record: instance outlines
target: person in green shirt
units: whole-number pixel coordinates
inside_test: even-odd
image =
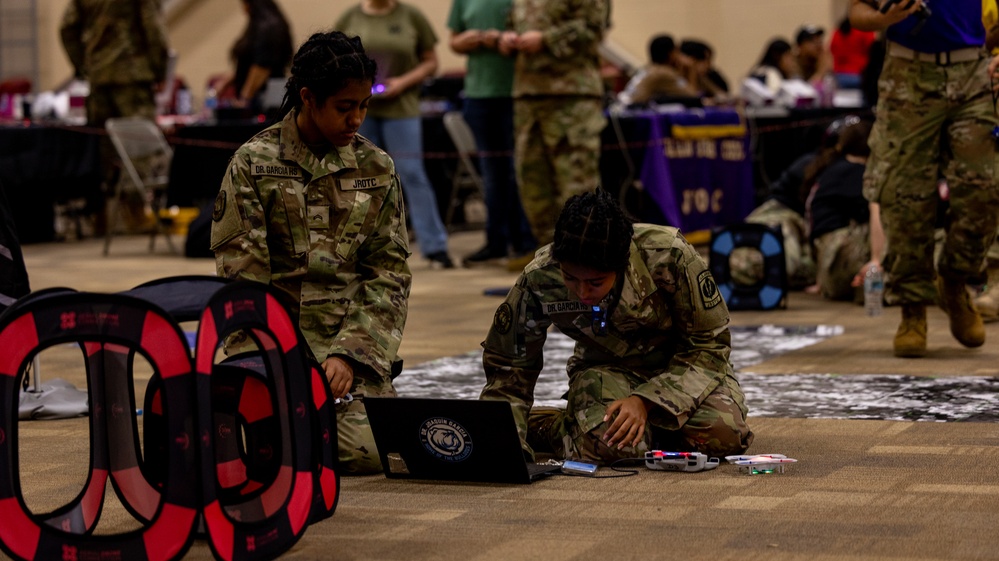
[[[419,104],[420,84],[436,72],[438,64],[435,48],[437,38],[427,19],[417,7],[394,0],[364,0],[344,12],[336,22],[334,28],[350,36],[359,36],[366,52],[379,66],[367,117],[358,132],[392,155],[401,179],[411,222],[422,254],[433,264],[452,269],[453,265],[447,251],[448,235],[440,215],[435,192],[426,174],[423,161],[422,122]]]
[[[514,64],[513,59],[498,52],[499,37],[507,22],[513,0],[453,0],[447,23],[451,31],[450,46],[456,53],[468,55],[464,88],[463,115],[473,133],[480,154],[479,161],[484,186],[487,215],[485,246],[463,260],[469,266],[513,256],[518,257],[533,251],[535,243],[521,205],[513,168],[513,104],[512,93]]]

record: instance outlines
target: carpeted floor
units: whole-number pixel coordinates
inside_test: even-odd
[[[637,475],[611,479],[618,473],[602,468],[599,478],[555,476],[530,485],[461,484],[390,480],[380,476],[343,478],[341,501],[334,517],[313,526],[283,558],[317,560],[570,560],[674,558],[734,560],[999,560],[999,430],[996,379],[999,375],[999,324],[989,324],[986,346],[975,350],[961,348],[947,333],[946,319],[938,309],[930,312],[930,353],[922,360],[904,360],[891,357],[891,336],[898,321],[897,310],[888,309],[882,318],[866,318],[858,307],[793,292],[786,309],[767,312],[732,312],[735,360],[752,409],[750,423],[756,435],[751,453],[782,453],[800,460],[783,474],[745,476],[729,464],[705,473],[652,472],[639,467]],[[402,354],[408,365],[398,388],[406,396],[421,391],[442,395],[458,386],[432,361],[457,356],[476,366],[478,348],[500,299],[482,295],[486,289],[511,285],[515,277],[501,269],[430,270],[418,256],[413,256],[414,281]],[[145,253],[145,238],[116,239],[111,257],[101,257],[99,240],[24,247],[33,289],[69,285],[80,290],[119,291],[156,278],[180,274],[212,274],[214,262]],[[19,478],[30,507],[38,513],[58,506],[77,494],[85,475],[89,444],[86,418],[55,421],[26,421],[18,424]],[[116,532],[135,527],[110,493],[98,533]],[[481,233],[452,235],[451,248],[455,256],[471,253],[481,245]],[[47,368],[46,378],[65,377],[80,386],[81,370],[68,366]],[[212,559],[208,545],[198,540],[184,559]],[[839,326],[816,332],[790,349],[781,346],[818,326]],[[481,379],[461,385],[467,396],[481,387]],[[544,395],[557,400],[558,381]]]

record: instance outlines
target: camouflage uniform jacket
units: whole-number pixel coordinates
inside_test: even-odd
[[[514,0],[511,14],[512,28],[518,33],[534,30],[542,31],[544,45],[539,53],[518,55],[515,62],[514,97],[549,95],[576,95],[602,97],[604,93],[598,49],[609,21],[609,0]]]
[[[533,391],[543,364],[542,349],[550,324],[577,342],[568,366],[569,377],[588,368],[609,365],[630,369],[647,380],[632,392],[659,406],[650,410],[650,420],[665,428],[680,427],[727,375],[732,376],[729,312],[702,258],[675,228],[642,224],[635,226],[628,267],[611,292],[606,335],[595,335],[591,308],[574,299],[563,283],[558,263],[552,258],[550,245],[540,249],[535,260],[530,263],[498,309],[484,344],[483,363],[487,381],[481,398],[511,401],[522,437],[526,435],[526,416],[533,403]]]
[[[293,110],[280,122],[260,132],[236,151],[229,166],[214,208],[211,241],[219,276],[248,279],[270,284],[289,295],[300,328],[316,358],[321,361],[332,355],[344,356],[368,366],[387,379],[399,347],[407,314],[411,276],[406,259],[410,255],[401,189],[392,158],[360,135],[348,147],[332,148],[319,160],[300,138]]]
[[[77,75],[87,78],[92,85],[127,84],[142,82],[161,83],[165,78],[169,53],[165,24],[160,9],[160,0],[70,0],[63,17],[60,30],[63,45]]]

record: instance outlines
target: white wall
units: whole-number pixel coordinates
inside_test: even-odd
[[[849,0],[613,0],[612,27],[608,38],[640,61],[645,61],[649,37],[661,33],[668,33],[679,39],[690,37],[701,39],[715,46],[717,65],[734,85],[760,57],[765,44],[776,35],[793,42],[794,31],[803,23],[817,24],[827,28],[827,37],[845,10]],[[246,24],[239,0],[195,0],[181,3],[180,10],[172,13],[169,22],[170,46],[179,53],[178,73],[193,87],[196,102],[200,103],[204,85],[210,75],[231,70],[227,52]],[[70,68],[57,35],[62,12],[70,0],[38,0],[40,51],[40,89],[52,89],[69,77]],[[278,0],[290,21],[296,43],[303,41],[310,33],[329,27],[341,12],[358,0]],[[464,61],[452,53],[445,43],[449,34],[445,24],[451,0],[408,0],[420,7],[430,20],[442,41],[438,49],[442,71],[462,69]]]

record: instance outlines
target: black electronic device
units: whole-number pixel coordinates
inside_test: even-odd
[[[390,478],[511,483],[530,483],[539,478],[559,471],[562,463],[542,464],[528,463],[525,459],[511,405],[507,401],[384,397],[365,397],[363,400],[385,475]]]

